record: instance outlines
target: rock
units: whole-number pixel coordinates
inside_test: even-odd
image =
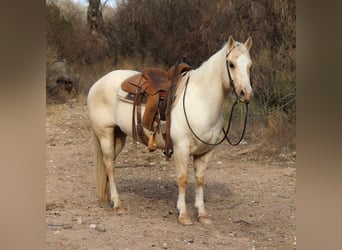
[[[97,227],[96,224],[91,224],[90,223],[89,228],[94,229],[98,228]]]
[[[188,245],[190,245],[194,243],[194,240],[192,239],[188,239],[190,240],[187,240]]]
[[[230,204],[226,207],[229,209],[234,209],[235,207],[235,205],[234,204]]]
[[[98,230],[96,231],[102,232],[106,232],[106,230],[102,225],[98,225],[96,229]]]

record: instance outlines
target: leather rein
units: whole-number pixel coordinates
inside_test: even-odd
[[[201,142],[207,145],[211,146],[215,146],[220,144],[226,139],[229,144],[233,146],[237,146],[242,140],[245,134],[246,126],[247,126],[248,108],[248,103],[244,103],[246,104],[246,109],[244,125],[242,133],[240,139],[236,142],[234,143],[230,140],[228,135],[231,127],[232,119],[234,110],[236,105],[238,101],[238,95],[235,88],[234,82],[231,76],[229,68],[229,62],[228,57],[231,52],[234,48],[227,53],[226,58],[226,64],[229,80],[229,82],[233,90],[236,97],[236,99],[231,108],[229,119],[226,131],[223,126],[222,129],[224,136],[219,142],[215,143],[210,143],[206,142],[199,137],[194,131],[191,126],[189,122],[185,108],[185,98],[188,84],[190,76],[188,78],[186,82],[184,91],[183,100],[183,109],[186,121],[189,128],[194,137]]]

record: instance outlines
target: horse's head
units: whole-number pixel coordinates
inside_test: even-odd
[[[227,52],[226,56],[226,60],[228,75],[230,83],[236,95],[241,102],[248,103],[252,95],[252,90],[250,78],[250,70],[252,63],[250,56],[249,51],[252,45],[252,37],[248,38],[245,43],[236,42],[231,35],[228,40]]]

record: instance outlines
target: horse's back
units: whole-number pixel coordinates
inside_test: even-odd
[[[94,83],[90,89],[88,94],[87,103],[89,113],[89,117],[91,122],[93,126],[109,126],[114,125],[115,121],[113,115],[116,111],[115,108],[117,104],[117,93],[118,89],[123,81],[129,77],[140,72],[130,70],[115,70],[107,74]]]
[[[93,97],[95,100],[97,97],[102,98],[108,97],[111,98],[113,94],[117,91],[117,89],[124,80],[133,75],[139,73],[139,72],[131,70],[117,70],[110,72],[95,82],[90,89],[88,95],[88,101],[92,102]]]

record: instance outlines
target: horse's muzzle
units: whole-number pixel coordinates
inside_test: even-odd
[[[251,100],[252,95],[253,95],[252,91],[241,90],[239,93],[238,98],[239,96],[239,101],[243,103],[247,103],[248,105],[250,98]]]

